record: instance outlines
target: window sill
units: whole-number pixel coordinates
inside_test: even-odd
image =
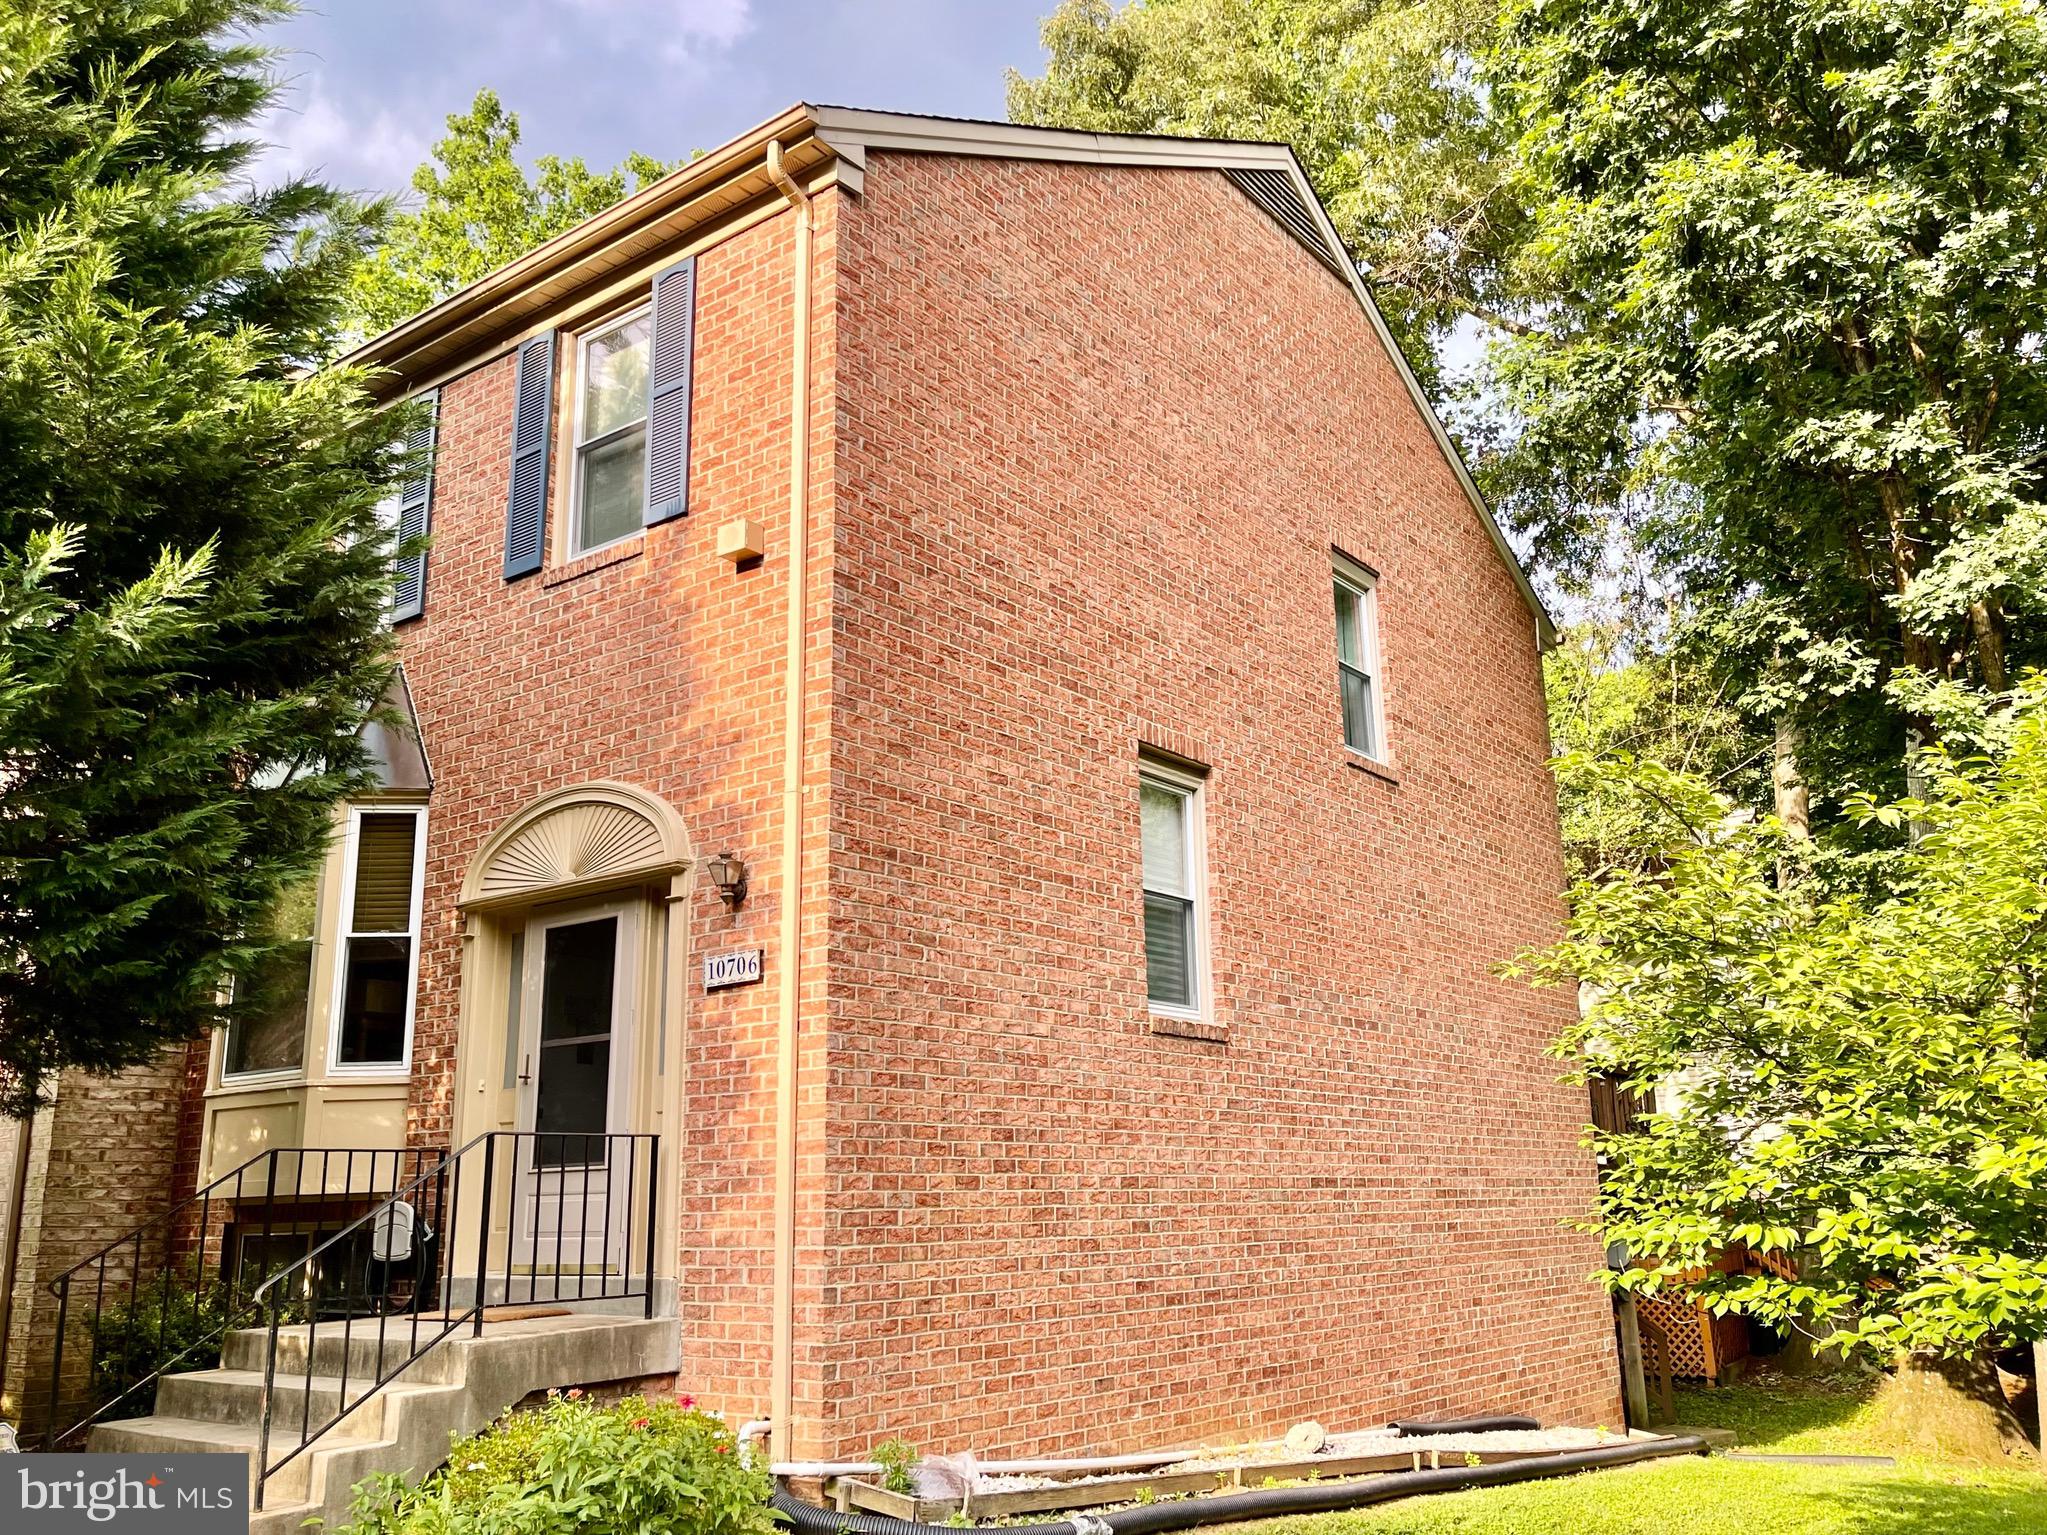
[[[306,1086],[306,1079],[300,1070],[270,1073],[249,1073],[223,1078],[207,1090],[206,1096],[244,1095],[285,1090],[296,1090]]]
[[[1228,1025],[1198,1018],[1184,1017],[1153,1011],[1149,1016],[1150,1033],[1217,1043],[1228,1043]]]
[[[644,550],[644,533],[635,535],[544,572],[541,584],[545,589],[572,581],[598,570],[639,558]]]
[[[1345,747],[1345,758],[1348,766],[1396,786],[1401,782],[1400,772],[1392,762],[1372,758],[1349,747]]]

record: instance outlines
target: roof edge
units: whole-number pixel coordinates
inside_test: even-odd
[[[1546,649],[1558,639],[1555,624],[1428,398],[1291,146],[1278,143],[1107,133],[798,103],[354,349],[341,362],[383,374],[450,337],[512,295],[565,274],[591,254],[763,166],[770,140],[790,145],[808,138],[857,176],[869,150],[970,155],[1105,165],[1276,173],[1286,177],[1310,223],[1315,243],[1293,218],[1281,226],[1348,285],[1535,618],[1538,645]]]
[[[1281,143],[1102,133],[809,104],[806,109],[820,139],[839,152],[863,157],[868,149],[1067,161],[1108,165],[1279,172],[1287,177],[1314,227],[1321,249],[1312,251],[1350,287],[1418,410],[1534,617],[1539,647],[1547,649],[1557,643],[1556,625],[1417,378],[1291,146]],[[1301,234],[1287,222],[1287,233]]]

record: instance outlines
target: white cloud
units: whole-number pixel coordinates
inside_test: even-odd
[[[589,14],[596,21],[654,42],[657,54],[666,61],[700,60],[731,48],[754,29],[753,0],[567,0],[570,8]],[[618,41],[631,40],[623,34]]]
[[[415,121],[404,121],[388,109],[366,107],[353,115],[336,101],[317,74],[295,81],[282,102],[258,125],[258,133],[271,145],[257,167],[261,180],[309,173],[347,189],[369,192],[403,192],[408,186],[413,169],[427,156],[430,144]]]

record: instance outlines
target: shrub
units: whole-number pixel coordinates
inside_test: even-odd
[[[511,1413],[484,1433],[452,1444],[448,1466],[413,1489],[391,1474],[360,1483],[344,1535],[640,1535],[650,1529],[678,1535],[768,1535],[778,1520],[767,1504],[769,1481],[765,1466],[744,1464],[733,1435],[719,1417],[678,1404],[636,1398],[600,1406],[575,1392],[554,1397],[541,1409]]]
[[[95,1407],[107,1405],[163,1369],[204,1370],[219,1365],[219,1340],[227,1322],[224,1288],[215,1282],[194,1286],[189,1278],[168,1273],[155,1281],[145,1281],[132,1304],[125,1301],[108,1306],[100,1316],[93,1340],[92,1378]]]
[[[880,1478],[882,1487],[889,1492],[913,1496],[917,1491],[916,1470],[920,1462],[920,1456],[914,1445],[899,1435],[882,1441],[873,1448],[870,1458],[881,1467]]]

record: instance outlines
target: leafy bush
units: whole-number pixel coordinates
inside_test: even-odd
[[[747,1466],[725,1422],[682,1401],[653,1403],[638,1397],[602,1406],[574,1391],[554,1397],[541,1409],[511,1413],[484,1433],[452,1444],[448,1466],[414,1489],[393,1474],[360,1483],[344,1535],[642,1535],[649,1530],[676,1535],[769,1535],[778,1518],[767,1505],[770,1487],[765,1465]]]
[[[189,1276],[170,1275],[140,1286],[134,1302],[109,1305],[101,1315],[94,1337],[92,1364],[93,1401],[96,1407],[106,1405],[155,1373],[163,1369],[202,1370],[219,1365],[219,1340],[227,1322],[225,1289],[215,1282],[194,1287]]]

